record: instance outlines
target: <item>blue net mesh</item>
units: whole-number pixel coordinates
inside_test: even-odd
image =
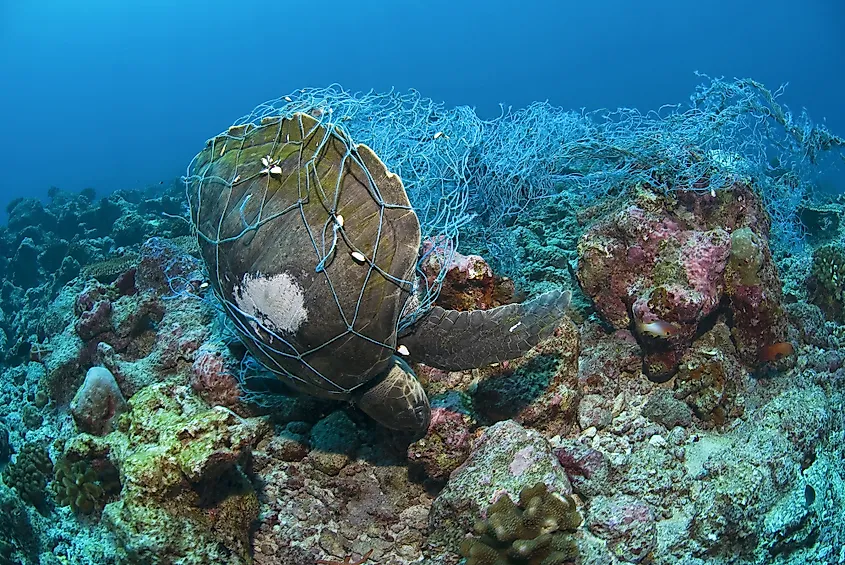
[[[579,209],[644,184],[658,190],[721,190],[739,179],[750,180],[760,192],[772,218],[774,243],[783,252],[800,252],[803,240],[797,213],[800,203],[810,194],[815,174],[823,166],[835,163],[823,154],[843,147],[843,139],[814,124],[805,113],[795,116],[778,102],[783,89],[772,92],[757,82],[747,79],[728,82],[716,78],[698,88],[686,108],[674,104],[646,114],[634,109],[574,113],[541,102],[520,111],[503,113],[502,117],[487,124],[483,144],[478,150],[483,170],[474,176],[480,180],[476,201],[487,205],[489,247],[504,257],[513,244],[497,226],[513,215],[523,214],[536,200],[551,197]]]
[[[351,93],[338,86],[302,89],[259,106],[223,134],[220,143],[243,140],[243,128],[260,127],[268,117],[291,117],[298,112],[312,117],[347,144],[364,143],[403,181],[411,206],[419,218],[422,240],[435,243],[424,247],[442,265],[446,265],[463,237],[489,251],[488,259],[519,277],[513,223],[532,216],[532,207],[551,199],[562,208],[577,211],[641,186],[662,191],[686,190],[719,191],[739,180],[749,180],[759,191],[772,218],[774,250],[780,254],[801,254],[804,237],[797,213],[801,202],[811,194],[816,170],[833,162],[830,157],[845,146],[842,138],[813,123],[805,113],[793,114],[779,102],[783,89],[772,92],[751,79],[728,81],[706,77],[706,82],[696,89],[688,105],[668,105],[650,113],[624,108],[613,111],[573,112],[540,101],[518,111],[503,107],[500,116],[485,121],[470,107],[447,108],[415,92]],[[431,285],[417,291],[418,300],[402,314],[399,331],[415,322],[434,303],[446,270],[432,284],[424,277],[413,277],[421,284]],[[314,249],[326,259],[337,242],[337,227],[329,224],[314,240]],[[229,237],[243,237],[267,219],[245,212],[254,202],[241,201],[242,231]],[[233,178],[216,179],[232,189]],[[197,181],[196,173],[189,170],[188,183]]]
[[[626,108],[613,111],[573,112],[540,101],[520,110],[504,109],[495,119],[483,120],[470,107],[447,108],[415,92],[350,93],[335,85],[327,88],[303,89],[262,105],[236,123],[248,123],[267,115],[310,112],[326,123],[341,124],[356,141],[368,144],[405,183],[410,200],[420,218],[424,238],[444,237],[454,248],[463,234],[483,241],[493,260],[505,265],[514,254],[510,226],[538,202],[554,197],[577,210],[644,184],[659,190],[719,190],[739,179],[751,179],[764,198],[773,221],[775,244],[782,252],[799,252],[804,238],[796,210],[811,190],[814,172],[824,163],[823,153],[843,147],[843,140],[811,121],[804,111],[796,116],[778,102],[784,88],[772,92],[751,79],[730,80],[708,79],[691,95],[689,105],[668,105],[650,113]]]
[[[450,109],[420,95],[417,91],[378,93],[349,93],[336,84],[325,88],[300,89],[288,95],[262,104],[236,121],[234,125],[257,124],[267,116],[291,116],[298,112],[312,116],[322,125],[341,128],[354,142],[368,145],[390,169],[402,179],[406,191],[420,222],[422,240],[436,242],[418,264],[433,259],[440,265],[448,264],[458,246],[461,230],[476,217],[470,210],[470,187],[473,180],[473,152],[482,143],[484,124],[468,106]],[[402,317],[400,330],[414,323],[436,300],[446,272],[442,270],[432,282],[421,276],[419,282],[428,286],[417,293],[419,302]]]

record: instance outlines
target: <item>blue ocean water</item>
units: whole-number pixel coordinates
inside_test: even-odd
[[[845,3],[830,1],[593,2],[433,0],[335,2],[0,0],[0,306],[0,565],[408,565],[577,564],[792,565],[845,563],[845,107]]]
[[[837,2],[721,1],[685,6],[666,0],[635,4],[621,0],[594,2],[451,2],[324,2],[319,7],[270,2],[115,2],[55,0],[33,3],[0,1],[0,122],[8,133],[0,142],[4,174],[0,188],[0,205],[19,195],[45,195],[50,185],[74,191],[90,186],[102,193],[121,188],[139,188],[180,176],[202,140],[221,130],[258,103],[300,88],[339,83],[349,90],[413,89],[448,106],[473,105],[484,118],[498,114],[500,103],[520,108],[540,99],[571,110],[626,107],[650,110],[665,104],[685,103],[699,80],[694,71],[725,77],[751,77],[774,89],[789,82],[784,101],[796,110],[805,106],[816,121],[826,120],[832,132],[845,131],[845,111],[842,107],[845,6]]]

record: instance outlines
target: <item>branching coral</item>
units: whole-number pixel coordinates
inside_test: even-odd
[[[99,472],[87,461],[83,460],[72,462],[63,457],[56,465],[54,487],[56,495],[56,502],[62,506],[70,506],[73,512],[86,514],[90,513],[96,508],[101,506],[108,495],[116,493],[121,489],[116,469],[109,464]]]
[[[45,449],[32,443],[24,445],[15,462],[10,464],[3,473],[3,480],[6,485],[16,489],[21,499],[33,506],[40,507],[45,499],[47,482],[53,471],[53,465]]]
[[[505,494],[488,508],[486,520],[479,521],[476,525],[477,538],[468,538],[460,545],[460,552],[467,559],[467,565],[504,565],[520,563],[536,565],[561,565],[573,562],[579,553],[572,535],[582,520],[571,497],[564,498],[549,492],[545,484],[539,483],[532,487],[525,487],[519,494],[519,507]]]

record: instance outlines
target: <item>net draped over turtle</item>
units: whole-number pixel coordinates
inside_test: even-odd
[[[295,380],[299,389],[320,397],[346,397],[351,391],[385,369],[396,348],[398,321],[414,285],[413,276],[419,250],[420,228],[401,183],[367,146],[356,146],[340,127],[323,127],[316,119],[301,113],[288,118],[268,117],[259,123],[236,126],[211,141],[192,163],[188,180],[192,217],[213,287],[251,352],[266,366]]]
[[[403,349],[409,361],[425,363],[444,370],[463,370],[518,357],[551,333],[564,316],[571,294],[552,290],[522,304],[510,304],[486,310],[459,312],[433,305],[439,285],[417,275],[421,241],[420,224],[399,177],[391,172],[368,146],[355,144],[341,126],[320,121],[306,113],[295,113],[289,116],[267,116],[234,126],[212,140],[192,162],[184,181],[199,245],[215,294],[249,350],[259,362],[300,392],[324,398],[349,399],[378,422],[390,428],[425,434],[431,417],[428,398],[409,365],[395,354]],[[396,348],[400,337],[405,348]]]

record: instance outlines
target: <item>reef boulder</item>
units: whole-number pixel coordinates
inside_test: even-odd
[[[127,404],[113,374],[107,369],[103,367],[92,367],[87,373],[84,381],[71,402],[70,409],[77,426],[81,431],[96,435],[103,435],[112,431],[119,416],[127,410]]]
[[[749,186],[738,183],[718,193],[686,192],[662,196],[643,191],[624,209],[598,222],[586,231],[579,242],[577,279],[603,318],[617,330],[632,330],[643,350],[645,371],[653,381],[664,382],[674,375],[682,357],[693,341],[701,322],[722,308],[724,298],[732,318],[732,332],[743,361],[753,366],[767,346],[784,341],[786,334],[779,279],[768,245],[769,224],[759,198]]]
[[[519,500],[520,492],[526,487],[544,483],[550,491],[563,495],[571,495],[572,489],[566,473],[545,438],[536,431],[527,429],[508,419],[488,427],[475,444],[472,452],[467,460],[451,474],[447,484],[433,504],[429,517],[429,523],[433,533],[429,539],[429,544],[437,548],[456,551],[465,535],[473,529],[473,524],[489,506],[501,497],[510,495],[512,499]]]

